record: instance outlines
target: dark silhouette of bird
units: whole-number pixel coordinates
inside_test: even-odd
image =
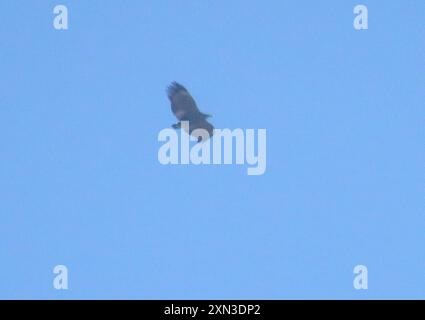
[[[212,137],[214,128],[207,120],[211,115],[200,112],[197,106],[195,101],[186,88],[180,84],[176,82],[172,82],[167,89],[167,94],[169,99],[171,103],[171,109],[173,113],[179,121],[177,124],[173,124],[172,127],[176,129],[180,129],[182,121],[189,121],[189,129],[187,133],[193,136],[193,131],[197,129],[203,129],[208,132],[208,136],[206,140]],[[198,143],[202,141],[202,136],[198,135],[194,137],[198,139]]]

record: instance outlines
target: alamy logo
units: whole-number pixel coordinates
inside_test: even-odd
[[[68,10],[66,6],[64,5],[58,5],[54,7],[53,12],[55,15],[53,22],[53,25],[56,30],[68,30]]]
[[[247,168],[247,175],[261,175],[265,173],[266,169],[266,129],[258,129],[256,138],[254,129],[236,129],[232,130],[228,129],[214,129],[213,135],[209,140],[209,134],[207,130],[203,129],[196,129],[190,137],[186,132],[189,132],[189,121],[182,121],[180,139],[177,132],[173,129],[169,128],[161,130],[158,135],[158,141],[165,142],[160,148],[158,152],[158,161],[164,165],[175,165],[179,164],[186,165],[191,163],[197,165],[203,164],[206,165],[232,164],[235,159],[235,164],[242,165],[247,164],[251,166]],[[198,142],[198,137],[202,137],[202,141],[191,146],[191,142]],[[232,153],[235,148],[235,155]],[[255,151],[257,148],[257,155]]]
[[[53,287],[57,290],[67,290],[68,288],[68,268],[64,265],[56,265],[53,270],[53,273],[56,274],[53,281]]]
[[[355,30],[367,30],[368,28],[368,10],[367,6],[363,5],[358,5],[354,7],[353,12],[356,15],[353,22],[353,26]]]
[[[356,265],[353,270],[353,272],[355,275],[353,282],[353,285],[356,290],[364,290],[368,289],[368,270],[366,266],[364,265]]]

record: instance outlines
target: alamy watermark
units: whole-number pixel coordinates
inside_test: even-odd
[[[353,13],[356,14],[356,15],[353,21],[353,26],[355,30],[367,30],[368,28],[368,10],[367,6],[363,5],[356,5],[353,10]]]
[[[64,5],[58,5],[54,7],[53,12],[54,13],[53,26],[56,30],[68,30],[68,10],[66,6]]]
[[[356,265],[353,270],[353,272],[355,275],[353,282],[353,287],[357,290],[367,290],[368,288],[368,270],[366,266],[364,265]]]
[[[57,265],[53,268],[53,272],[56,276],[54,278],[53,283],[53,287],[57,290],[67,290],[68,288],[68,268],[64,265]]]
[[[201,129],[196,129],[190,137],[186,132],[189,131],[189,121],[182,121],[181,124],[182,129],[179,137],[178,133],[174,129],[168,128],[164,129],[159,132],[158,137],[158,142],[166,142],[159,148],[158,155],[158,161],[164,165],[175,165],[179,164],[186,165],[191,163],[195,165],[207,165],[234,164],[241,165],[248,164],[247,175],[263,175],[266,170],[266,141],[267,137],[266,129],[245,129],[236,129],[232,130],[228,129],[215,129],[212,137],[208,139],[209,135],[208,131]],[[203,137],[202,142],[191,145],[191,142],[197,142],[197,136]]]

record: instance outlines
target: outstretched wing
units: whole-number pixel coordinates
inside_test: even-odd
[[[172,111],[179,121],[186,120],[190,120],[196,118],[200,113],[195,101],[185,87],[174,81],[167,89],[167,94],[169,99],[171,103],[171,107]]]

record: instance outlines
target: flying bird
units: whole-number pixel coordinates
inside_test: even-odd
[[[214,128],[207,120],[211,115],[200,112],[197,106],[195,101],[186,88],[180,84],[176,82],[172,82],[167,89],[167,94],[169,99],[171,103],[171,109],[173,113],[179,121],[177,124],[173,124],[172,126],[175,130],[181,128],[181,121],[189,121],[189,129],[187,133],[193,136],[198,139],[198,143],[202,141],[202,136],[192,134],[195,129],[203,129],[207,131],[208,135],[207,139],[212,137]]]

